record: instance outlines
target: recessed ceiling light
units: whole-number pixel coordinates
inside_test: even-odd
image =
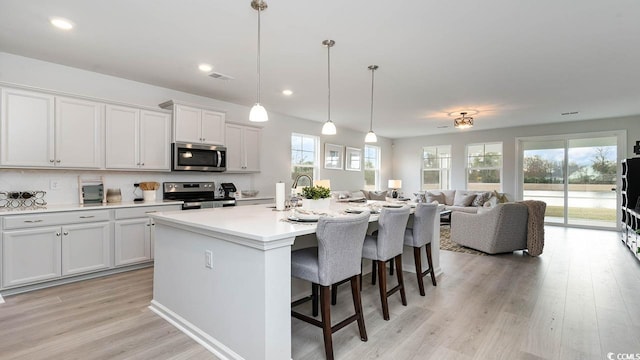
[[[212,71],[213,67],[212,66],[208,64],[203,63],[198,66],[198,67],[200,71],[204,72],[208,72]]]
[[[65,30],[71,30],[74,26],[74,24],[70,21],[66,19],[58,17],[55,17],[50,19],[50,23],[54,26],[60,29]]]
[[[288,96],[292,95],[293,93],[293,91],[288,89],[286,89],[282,91],[282,94]]]

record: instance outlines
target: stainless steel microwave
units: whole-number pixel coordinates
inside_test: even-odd
[[[192,171],[215,172],[226,171],[226,147],[218,145],[188,144],[189,143],[174,143],[172,147],[172,170],[177,171]]]

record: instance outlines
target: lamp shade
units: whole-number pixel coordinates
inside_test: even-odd
[[[322,128],[322,134],[325,135],[335,135],[337,131],[336,132],[336,127],[334,123],[332,121],[328,121],[326,122],[325,122]]]
[[[328,179],[322,179],[320,180],[314,180],[313,183],[314,186],[320,186],[326,188],[331,189],[330,180]]]
[[[377,138],[376,134],[372,131],[370,131],[366,134],[365,138],[365,142],[368,143],[373,143],[377,142]]]
[[[388,187],[392,189],[398,189],[402,188],[402,180],[388,180]]]
[[[268,121],[268,115],[266,109],[259,103],[257,103],[251,108],[250,113],[249,120],[252,122],[264,122]]]

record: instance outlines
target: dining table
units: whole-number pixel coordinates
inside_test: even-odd
[[[274,360],[291,359],[291,301],[308,295],[311,286],[291,280],[291,251],[297,248],[310,246],[309,241],[315,232],[318,217],[313,218],[314,214],[299,208],[277,211],[273,205],[250,205],[208,209],[151,213],[155,226],[153,298],[149,306],[152,311],[198,342],[221,359],[255,359]],[[369,201],[365,203],[339,202],[333,200],[327,210],[316,211],[318,216],[347,216],[351,213],[367,210],[371,211],[369,232],[374,231],[379,216],[376,212],[385,207],[411,206],[413,211],[416,203],[393,201]],[[439,264],[439,217],[437,217],[432,246],[433,267],[436,274],[442,273]],[[404,271],[415,272],[412,249],[406,248],[403,263]]]

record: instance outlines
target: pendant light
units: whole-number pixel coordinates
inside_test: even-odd
[[[365,138],[365,143],[373,143],[377,142],[377,138],[376,134],[372,131],[373,116],[374,94],[374,73],[379,67],[376,65],[371,65],[367,68],[372,71],[371,72],[371,100],[370,123],[370,129]]]
[[[330,108],[331,108],[330,104],[331,98],[331,85],[330,78],[331,80],[330,73],[331,75],[330,66],[330,48],[335,45],[335,41],[331,40],[325,40],[322,42],[323,46],[327,47],[328,61],[328,120],[324,124],[322,128],[322,135],[336,135],[336,129],[335,125],[331,120],[331,115],[330,117],[331,112]]]
[[[268,115],[265,108],[260,104],[260,89],[261,85],[260,78],[261,80],[260,71],[260,58],[261,48],[260,33],[261,35],[260,28],[261,23],[260,20],[260,13],[267,8],[267,4],[262,0],[253,0],[250,6],[258,12],[258,25],[257,58],[257,101],[255,105],[251,108],[249,119],[252,122],[264,122],[268,121]]]

